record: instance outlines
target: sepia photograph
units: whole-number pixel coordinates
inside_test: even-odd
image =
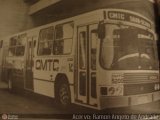
[[[159,69],[160,51],[160,0],[0,0],[0,91],[0,120],[160,120],[160,73]]]

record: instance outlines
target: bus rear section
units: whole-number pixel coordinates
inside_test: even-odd
[[[19,92],[29,91],[30,92],[34,92],[33,73],[34,61],[35,47],[37,43],[37,39],[39,30],[37,29],[33,29],[28,31],[27,31],[13,35],[7,39],[8,43],[6,53],[6,57],[4,65],[6,70],[7,75],[6,77],[8,80],[8,84],[9,88],[12,92],[12,90]]]
[[[13,36],[9,38],[8,39],[8,48],[6,57],[5,66],[6,70],[7,68],[7,76],[6,76],[8,80],[9,89],[15,88],[19,88],[23,89],[24,87],[23,88],[24,82],[24,76],[25,72],[24,74],[25,64],[25,52],[26,46],[25,48],[26,40],[26,33],[21,33],[23,34],[18,34]]]
[[[0,67],[1,65],[0,70],[0,81],[8,84],[8,75],[9,77],[8,70],[9,64],[7,64],[6,56],[7,57],[8,56],[9,38],[11,37],[5,37],[1,38],[2,40],[0,42]]]

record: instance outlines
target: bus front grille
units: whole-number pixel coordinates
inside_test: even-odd
[[[124,77],[123,83],[126,84],[130,84],[145,83],[149,83],[158,82],[159,80],[159,78],[158,73],[126,73],[125,72]]]
[[[124,87],[124,95],[126,96],[130,95],[134,95],[143,94],[150,93],[158,91],[159,90],[155,90],[155,85],[160,83],[143,83],[141,84],[125,84]]]

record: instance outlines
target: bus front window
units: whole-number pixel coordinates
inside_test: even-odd
[[[149,31],[134,27],[131,27],[123,25],[117,25],[107,24],[106,27],[106,32],[105,37],[102,41],[101,46],[101,59],[100,57],[101,65],[106,69],[115,69],[124,70],[147,69],[145,70],[154,69],[158,69],[157,56],[156,50],[156,46],[153,34],[150,32]]]

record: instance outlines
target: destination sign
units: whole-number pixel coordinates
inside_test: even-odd
[[[115,11],[109,11],[108,14],[108,18],[114,20],[119,20],[128,22],[138,24],[146,27],[151,29],[151,22],[146,19],[142,17],[128,12],[127,14],[127,12]]]

